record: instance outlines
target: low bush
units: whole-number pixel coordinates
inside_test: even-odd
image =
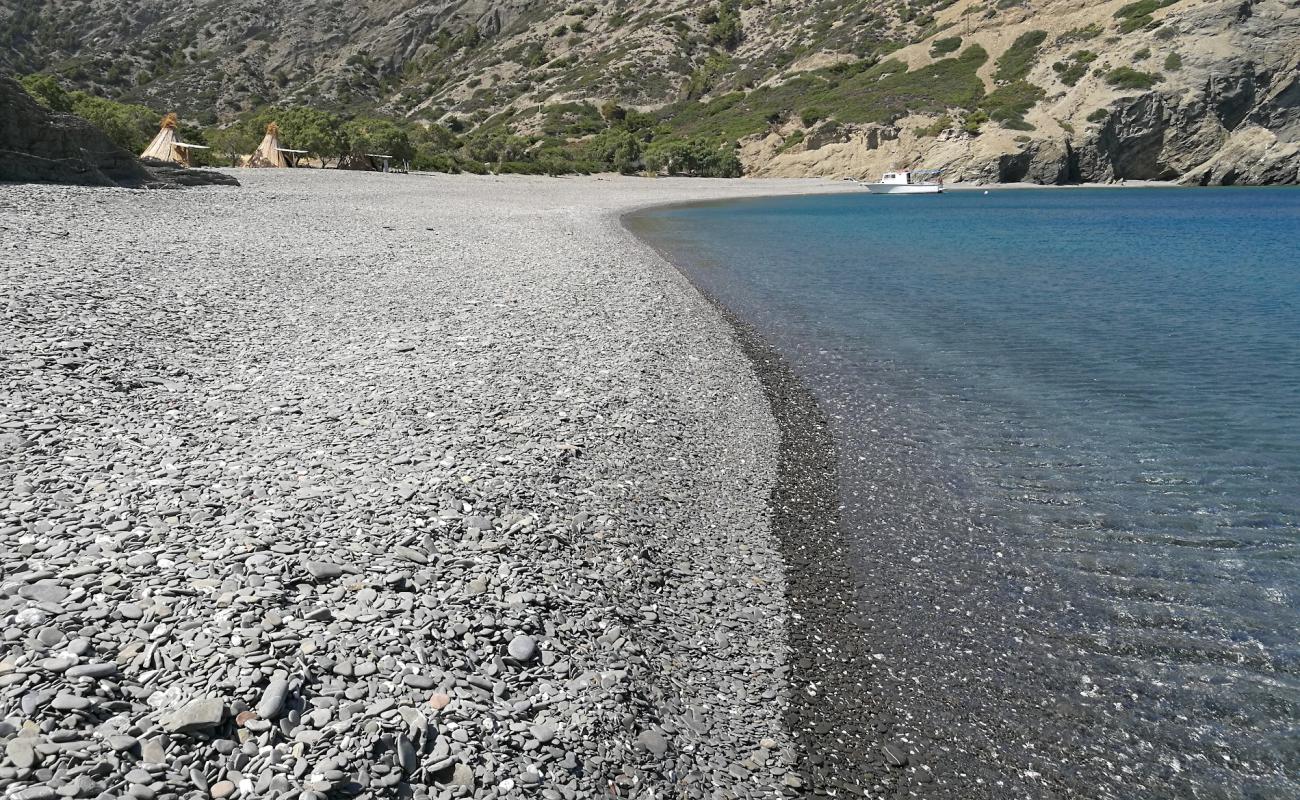
[[[947,55],[957,51],[960,47],[962,43],[962,36],[938,39],[932,42],[930,50],[930,55],[935,58]]]
[[[1035,30],[1024,33],[1018,37],[996,63],[998,68],[994,76],[995,80],[1010,82],[1020,80],[1027,76],[1036,61],[1038,49],[1048,36],[1045,31]]]
[[[1122,66],[1111,70],[1106,74],[1105,79],[1108,84],[1119,89],[1145,89],[1150,88],[1160,80],[1160,76],[1142,72],[1126,66]]]
[[[945,115],[930,125],[916,128],[914,130],[915,135],[919,138],[933,138],[949,128],[952,124],[951,118]]]

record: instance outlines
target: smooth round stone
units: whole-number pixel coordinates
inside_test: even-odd
[[[53,627],[45,627],[39,631],[36,638],[39,643],[47,647],[52,647],[64,641],[65,637],[62,631]]]
[[[38,758],[33,741],[23,738],[14,738],[6,745],[6,757],[16,767],[20,769],[32,769],[38,762]]]
[[[536,641],[532,636],[521,635],[513,638],[508,645],[508,652],[511,657],[521,662],[526,662],[532,660],[535,656],[537,652],[537,645]]]

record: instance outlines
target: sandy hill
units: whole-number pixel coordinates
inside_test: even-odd
[[[969,179],[1058,181],[1157,177],[1209,183],[1294,183],[1300,180],[1300,6],[1295,0],[1031,0],[911,0],[724,0],[718,4],[667,0],[551,2],[544,0],[134,0],[0,0],[0,66],[14,72],[48,71],[107,95],[175,108],[214,122],[269,103],[302,103],[344,109],[374,109],[418,120],[461,122],[469,127],[534,133],[557,107],[610,101],[658,114],[662,125],[682,136],[738,141],[745,166],[754,174],[862,176],[919,162]],[[582,125],[572,125],[565,135],[583,136]]]

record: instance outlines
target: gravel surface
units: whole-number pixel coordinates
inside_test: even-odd
[[[617,213],[650,203],[832,188],[815,182],[493,178],[241,171],[242,186],[159,192],[0,185],[0,795],[22,798],[331,797],[773,797],[800,793],[802,771],[784,718],[790,710],[786,580],[767,502],[775,484],[780,435],[758,380],[722,318],[672,268],[621,229]]]

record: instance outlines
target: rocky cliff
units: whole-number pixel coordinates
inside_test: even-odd
[[[1014,22],[966,23],[959,3],[939,16],[957,24],[893,54],[915,70],[933,62],[934,43],[961,31],[964,46],[979,44],[994,54],[1037,30],[1046,34],[1023,81],[1043,92],[1023,116],[1024,125],[985,124],[975,131],[963,125],[964,108],[914,114],[886,123],[843,126],[825,120],[804,135],[803,144],[781,151],[799,125],[788,124],[745,141],[747,162],[761,175],[873,176],[885,170],[915,164],[945,168],[953,179],[1053,183],[1128,179],[1173,180],[1199,184],[1300,184],[1300,3],[1282,0],[1211,0],[1178,3],[1155,10],[1147,24],[1119,35],[1112,27],[1123,4],[1041,3]],[[996,59],[977,71],[991,93],[998,90]]]
[[[419,121],[547,136],[544,112],[568,104],[613,101],[654,114],[667,134],[738,142],[750,174],[864,176],[921,162],[973,180],[1049,182],[1157,178],[1205,184],[1300,182],[1300,0],[908,0],[775,0],[554,2],[550,0],[265,0],[198,0],[182,6],[168,0],[0,0],[0,65],[12,71],[47,71],[99,93],[177,110],[211,123],[271,103],[301,103],[350,110],[374,110]]]

